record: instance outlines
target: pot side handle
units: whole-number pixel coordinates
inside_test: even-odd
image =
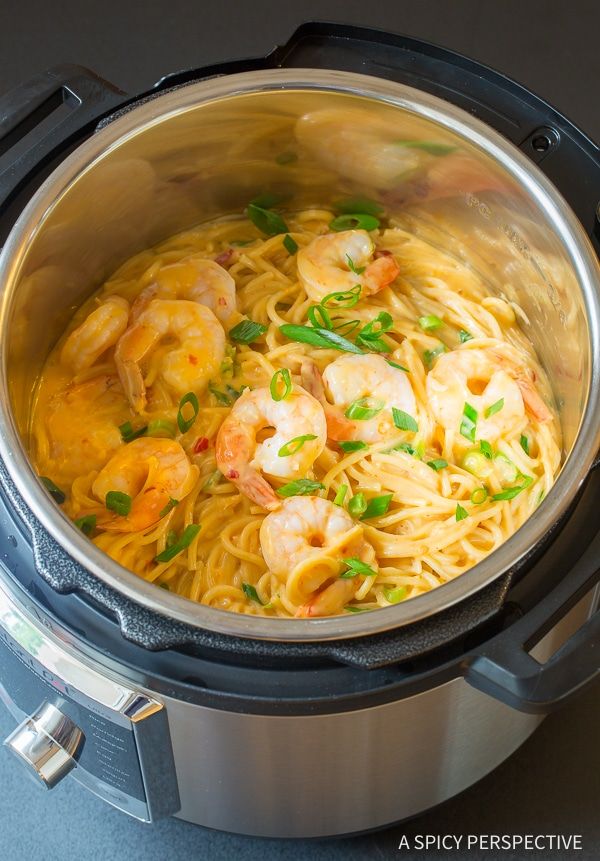
[[[463,665],[463,673],[467,682],[479,690],[520,711],[533,714],[545,714],[561,706],[600,675],[600,611],[594,607],[593,613],[544,664],[539,663],[528,651],[567,614],[570,609],[596,586],[600,580],[600,532],[568,575],[538,604],[515,623],[469,655]]]
[[[54,155],[76,140],[88,127],[92,128],[102,115],[124,102],[125,93],[84,67],[75,65],[59,65],[36,75],[0,97],[0,206],[6,204],[21,187],[25,180],[40,169],[49,166]]]

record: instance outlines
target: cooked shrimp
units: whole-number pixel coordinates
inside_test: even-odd
[[[286,593],[291,602],[299,606],[298,616],[317,616],[337,614],[353,596],[363,581],[360,576],[339,580],[345,558],[359,558],[376,570],[375,551],[365,539],[362,524],[356,523],[344,509],[321,497],[292,497],[284,500],[280,509],[268,515],[262,523],[260,533],[261,550],[266,563],[272,573],[286,580]]]
[[[273,401],[269,387],[246,390],[236,402],[219,430],[216,443],[216,462],[223,475],[235,483],[243,493],[256,503],[270,510],[278,508],[281,502],[270,485],[261,474],[288,479],[305,477],[326,444],[326,424],[322,406],[309,394],[297,386],[283,401]],[[273,435],[259,442],[256,436],[267,429],[275,430]],[[281,455],[282,447],[291,443],[292,454]],[[314,436],[314,439],[298,440],[305,435]]]
[[[82,324],[69,335],[61,351],[61,362],[69,366],[77,373],[91,367],[106,350],[115,345],[128,326],[129,306],[126,300],[118,296],[111,296],[89,314]]]
[[[194,302],[183,300],[164,300],[156,299],[138,316],[137,322],[126,331],[119,340],[115,353],[115,361],[123,387],[133,409],[137,412],[144,411],[147,401],[145,384],[140,364],[163,338],[169,337],[178,341],[178,345],[170,349],[163,357],[161,363],[161,374],[166,383],[180,395],[190,391],[201,392],[217,372],[225,356],[225,334],[223,328],[210,309]]]
[[[116,532],[135,532],[149,528],[161,518],[172,500],[180,501],[190,492],[198,476],[198,468],[191,464],[182,446],[174,440],[158,438],[139,438],[121,447],[99,473],[92,486],[92,493],[103,502],[110,491],[117,491],[127,494],[133,501],[129,515],[109,517],[97,525],[104,530]]]
[[[344,420],[350,422],[349,435],[342,438],[371,442],[375,442],[385,439],[396,432],[392,411],[394,407],[407,413],[412,417],[416,417],[416,401],[410,382],[405,372],[393,367],[380,355],[371,354],[367,355],[343,355],[326,367],[323,376],[326,391],[338,412],[337,421],[342,414]],[[344,413],[351,404],[360,398],[369,398],[366,408],[379,409],[378,413],[370,419],[362,420],[350,420],[345,417]],[[335,424],[333,432],[339,426]]]
[[[297,252],[298,275],[309,297],[316,301],[321,301],[328,293],[349,291],[358,284],[361,288],[362,295],[374,294],[394,281],[400,270],[393,256],[388,255],[373,259],[375,245],[366,230],[350,230],[319,236]],[[359,275],[356,270],[362,270]]]
[[[323,408],[326,420],[328,437],[334,441],[351,440],[355,425],[345,417],[341,409],[329,403],[326,396],[322,376],[316,364],[311,359],[303,359],[301,367],[301,376],[303,387],[319,401]]]
[[[544,416],[550,413],[533,386],[532,382],[516,364],[494,348],[456,349],[440,357],[426,378],[426,390],[429,403],[436,419],[444,428],[459,432],[466,402],[477,411],[477,437],[492,442],[504,434],[513,430],[525,416],[526,406],[540,420],[545,420]],[[486,418],[486,409],[501,401],[503,402],[501,409]]]
[[[132,320],[135,322],[153,299],[182,299],[197,302],[211,309],[220,322],[226,323],[236,310],[236,288],[235,281],[225,268],[212,260],[195,256],[190,256],[178,262],[164,266],[157,272],[155,279],[137,298],[132,307]]]

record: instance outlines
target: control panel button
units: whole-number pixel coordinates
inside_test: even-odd
[[[49,789],[53,787],[77,765],[77,757],[85,740],[81,730],[55,706],[49,703],[44,703],[29,717],[24,720],[8,737],[3,744],[27,766],[43,786]]]

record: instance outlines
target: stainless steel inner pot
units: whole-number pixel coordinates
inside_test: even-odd
[[[326,70],[274,70],[239,74],[202,81],[157,97],[115,118],[67,157],[42,186],[19,218],[0,256],[1,305],[0,310],[0,452],[22,496],[45,527],[75,560],[121,593],[150,608],[197,627],[250,638],[299,641],[354,637],[408,624],[442,610],[482,588],[523,558],[569,507],[600,446],[599,378],[600,372],[600,269],[583,229],[556,189],[518,149],[485,125],[451,104],[409,87],[366,76]],[[490,293],[518,303],[523,312],[521,323],[548,372],[560,412],[566,460],[556,485],[527,523],[498,550],[459,578],[423,596],[375,613],[311,620],[263,619],[211,609],[156,588],[112,561],[83,536],[48,497],[28,461],[28,421],[37,378],[44,361],[76,307],[127,257],[178,231],[214,217],[240,213],[251,198],[267,190],[283,194],[286,209],[326,205],[346,194],[384,200],[389,213],[399,216],[406,227],[477,270]],[[312,111],[351,111],[359,135],[380,136],[382,147],[415,139],[454,148],[477,167],[441,193],[433,175],[421,176],[417,149],[405,175],[394,178],[392,195],[355,138],[319,153],[301,147],[299,161],[282,166],[275,156],[298,146],[295,134],[297,119]]]

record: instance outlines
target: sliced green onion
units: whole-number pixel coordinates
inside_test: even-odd
[[[468,341],[473,339],[473,335],[466,330],[462,329],[461,328],[458,332],[460,343],[465,343]]]
[[[353,516],[359,517],[367,510],[367,503],[363,493],[359,492],[350,499],[348,506],[348,511]]]
[[[518,477],[522,479],[523,483],[519,485],[507,488],[491,497],[494,501],[509,500],[514,498],[532,484],[534,478],[530,476],[519,475]]]
[[[289,151],[285,151],[276,156],[275,160],[277,164],[282,165],[286,165],[294,162],[298,160],[298,156],[295,152]]]
[[[256,340],[267,331],[267,327],[249,319],[241,321],[229,330],[229,337],[234,341],[240,343],[249,344]]]
[[[211,383],[208,384],[208,389],[215,397],[219,403],[225,406],[231,406],[231,398],[225,393],[218,389]]]
[[[355,613],[363,612],[368,610],[368,608],[347,605],[343,608],[346,612]]]
[[[360,324],[360,320],[355,319],[353,320],[347,320],[337,324],[332,327],[338,334],[346,336],[352,333]],[[334,318],[335,321],[341,318]]]
[[[409,369],[389,359],[385,360],[387,361],[389,365],[406,373],[409,373]]]
[[[296,495],[310,495],[315,493],[320,490],[324,489],[324,485],[320,482],[308,479],[297,479],[280,487],[276,492],[280,497],[290,497]]]
[[[332,308],[352,308],[357,304],[361,297],[362,287],[358,284],[346,291],[339,291],[328,294],[321,300],[321,304],[325,307]]]
[[[393,325],[393,319],[388,312],[381,312],[377,317],[362,328],[357,337],[357,342],[366,347],[367,349],[379,352],[390,352],[391,348],[381,339],[381,335],[389,331]]]
[[[96,515],[87,515],[74,520],[74,524],[87,536],[90,536],[93,531],[96,527],[97,518]]]
[[[176,556],[190,545],[199,532],[201,527],[197,524],[189,524],[184,530],[178,540],[155,557],[155,561],[161,563],[170,561]]]
[[[436,315],[430,314],[431,315],[422,316],[418,318],[418,323],[422,330],[427,331],[432,331],[437,329],[443,326],[444,324],[443,320]]]
[[[376,216],[383,212],[384,208],[377,202],[367,198],[344,198],[333,203],[333,211],[339,214],[348,214],[361,213]]]
[[[233,246],[240,247],[244,247],[248,246],[252,244],[257,240],[254,239],[250,239],[246,240],[231,240],[230,244]]]
[[[521,433],[520,438],[520,445],[526,455],[530,456],[530,445],[529,440],[527,436]]]
[[[457,149],[457,147],[452,145],[431,141],[407,140],[399,140],[394,142],[400,146],[413,149],[420,149],[434,156],[441,156],[449,154]]]
[[[282,368],[275,372],[270,383],[270,390],[271,396],[274,401],[279,401],[286,400],[292,392],[292,384],[290,372],[287,368]]]
[[[366,266],[358,267],[357,268],[354,262],[350,256],[350,255],[346,254],[346,259],[349,270],[355,274],[360,275],[364,273]]]
[[[363,520],[372,518],[384,515],[388,510],[394,493],[387,494],[372,498],[368,501],[367,506],[360,519]]]
[[[416,420],[406,412],[395,407],[392,408],[392,413],[394,424],[398,429],[418,433],[418,424]]]
[[[504,405],[504,398],[501,398],[493,404],[486,408],[485,413],[485,418],[489,418],[503,409]]]
[[[159,518],[163,518],[175,507],[179,504],[179,500],[175,499],[171,497],[165,507],[161,510],[159,514]]]
[[[132,505],[132,499],[130,495],[119,491],[110,491],[106,494],[105,501],[105,505],[107,509],[113,511],[120,516],[126,516],[130,513]]]
[[[367,564],[355,556],[351,558],[343,559],[343,563],[348,567],[347,571],[340,575],[342,578],[347,579],[352,578],[358,575],[368,577],[377,576],[377,572]]]
[[[381,225],[379,220],[376,216],[360,213],[347,213],[336,217],[329,224],[330,229],[337,232],[359,229],[370,231],[377,229]]]
[[[427,465],[434,470],[438,471],[448,466],[448,462],[444,459],[440,458],[439,459],[435,459],[427,462]]]
[[[291,340],[312,345],[324,349],[335,349],[348,352],[362,354],[362,350],[354,344],[341,336],[335,332],[324,329],[292,324],[285,324],[280,327],[280,331],[283,335]]]
[[[418,455],[417,449],[408,442],[400,442],[388,450],[393,451],[399,450],[404,452],[414,457]]]
[[[161,436],[170,438],[174,438],[177,432],[177,429],[175,423],[167,419],[157,419],[149,421],[147,431],[148,436],[155,437]]]
[[[338,489],[333,501],[336,506],[342,506],[346,495],[348,490],[348,485],[342,484]]]
[[[423,355],[423,359],[426,367],[428,370],[432,368],[433,363],[438,356],[447,351],[446,347],[442,342],[438,346],[431,350],[426,350]]]
[[[259,206],[254,203],[250,203],[247,208],[246,212],[248,217],[259,230],[267,235],[272,236],[288,232],[287,224],[279,214],[269,209]]]
[[[369,448],[368,445],[363,441],[357,440],[352,441],[338,441],[338,445],[345,453],[349,453]]]
[[[504,484],[512,483],[516,480],[519,473],[517,466],[507,457],[499,451],[495,456],[494,461],[500,474],[501,479]]]
[[[392,604],[398,603],[404,600],[408,593],[408,587],[404,586],[401,586],[393,589],[388,588],[384,588],[384,596],[386,600]]]
[[[474,475],[480,478],[486,478],[492,473],[492,466],[486,457],[479,451],[475,449],[471,449],[464,454],[461,463],[462,468]]]
[[[285,457],[293,455],[301,449],[306,441],[310,441],[318,438],[313,434],[305,434],[294,438],[289,441],[280,448],[278,452],[278,457]]]
[[[465,401],[462,420],[460,426],[460,431],[461,435],[473,443],[475,439],[478,416],[477,410]]]
[[[331,319],[327,310],[321,305],[312,305],[307,310],[307,317],[314,328],[324,328],[328,330],[333,330],[333,325]]]
[[[385,407],[385,400],[367,396],[357,399],[349,405],[345,412],[346,417],[352,420],[358,420],[362,421],[371,419],[378,415]]]
[[[170,591],[170,588],[167,582],[162,582],[158,584],[159,588],[161,588],[167,591]]]
[[[179,429],[182,434],[186,433],[193,425],[199,413],[199,404],[198,399],[195,393],[190,391],[181,398],[179,405],[177,416],[177,422]],[[188,404],[192,407],[193,413],[192,417],[188,419],[185,418],[183,414],[183,408]]]
[[[464,508],[459,504],[457,504],[455,514],[455,518],[457,522],[461,521],[468,517],[468,513],[465,508]]]
[[[286,234],[283,241],[283,245],[290,255],[294,255],[298,250],[299,246],[292,237],[288,234]]]
[[[472,493],[470,498],[472,503],[476,505],[480,505],[486,501],[488,497],[488,490],[484,487],[480,487],[475,489]]]
[[[492,447],[488,441],[484,440],[480,440],[480,449],[481,453],[486,457],[484,458],[491,460],[493,457],[493,452]]]
[[[62,504],[66,501],[66,496],[64,492],[49,478],[44,476],[40,476],[40,480],[57,504]]]
[[[253,585],[243,582],[242,585],[242,589],[244,593],[249,599],[254,601],[262,606],[263,604],[259,597],[256,589]]]
[[[147,433],[147,425],[134,430],[132,426],[131,422],[127,421],[118,427],[123,441],[127,443]]]

